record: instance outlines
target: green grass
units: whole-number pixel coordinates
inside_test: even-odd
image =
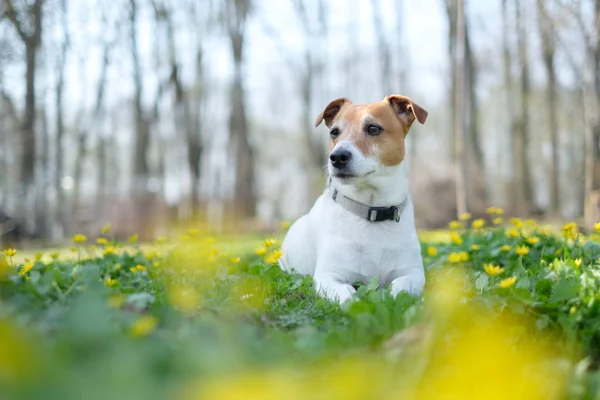
[[[515,222],[519,228],[494,228],[441,233],[421,234],[429,284],[423,299],[402,294],[394,300],[387,289],[378,289],[376,282],[359,286],[357,300],[342,307],[321,298],[314,292],[311,278],[284,273],[270,258],[277,244],[260,257],[254,251],[265,244],[254,236],[213,241],[194,237],[180,244],[140,245],[128,243],[113,254],[102,254],[110,243],[91,251],[84,245],[67,257],[67,250],[56,261],[46,257],[23,269],[22,262],[35,254],[18,254],[4,267],[0,287],[0,391],[2,398],[115,399],[201,398],[212,386],[230,390],[219,398],[281,398],[273,394],[283,385],[286,398],[316,398],[315,391],[329,391],[329,398],[384,398],[388,385],[405,387],[435,380],[435,360],[449,358],[443,365],[452,365],[451,346],[459,346],[464,327],[486,318],[496,321],[508,317],[522,321],[499,332],[498,350],[506,337],[518,347],[553,339],[547,349],[566,382],[560,398],[599,398],[600,376],[595,370],[600,360],[600,244],[595,240],[567,239]],[[502,376],[502,361],[483,386],[502,389],[519,377]],[[476,360],[460,373],[481,383]],[[509,357],[486,343],[482,359]],[[483,268],[490,263],[503,268],[499,276],[490,276]],[[466,281],[455,280],[452,271],[464,271]],[[321,371],[332,380],[312,376],[314,371]],[[249,373],[254,384],[248,386],[242,378]],[[473,314],[464,310],[465,304],[473,307]],[[510,277],[517,278],[513,286],[507,283]],[[417,332],[415,340],[410,340],[410,332]]]

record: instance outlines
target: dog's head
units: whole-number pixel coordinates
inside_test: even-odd
[[[328,172],[331,177],[339,180],[343,183],[351,183],[355,181],[388,174],[391,169],[401,164],[405,156],[405,139],[412,124],[416,120],[423,124],[429,114],[425,110],[407,97],[396,95],[389,95],[382,101],[365,105],[355,105],[345,97],[332,101],[317,118],[315,126],[319,126],[323,120],[330,131],[330,138]]]

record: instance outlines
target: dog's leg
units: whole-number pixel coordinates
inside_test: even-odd
[[[317,292],[333,301],[336,301],[342,304],[352,297],[356,290],[350,285],[343,282],[340,276],[334,273],[319,273],[317,268],[317,272],[314,277]]]
[[[423,269],[417,269],[406,275],[395,278],[391,283],[391,294],[395,297],[401,292],[407,292],[414,295],[421,295],[423,291],[425,283],[425,277]]]

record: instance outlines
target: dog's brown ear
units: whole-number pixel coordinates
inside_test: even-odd
[[[415,103],[409,98],[404,96],[396,95],[390,95],[385,98],[400,118],[404,120],[409,127],[413,123],[415,119],[419,121],[419,123],[424,124],[428,116],[428,112],[424,109]]]
[[[351,104],[350,100],[344,98],[340,98],[331,102],[326,106],[324,110],[317,118],[315,122],[315,127],[319,126],[324,119],[326,126],[330,127],[331,123],[335,117],[341,109],[345,104]]]

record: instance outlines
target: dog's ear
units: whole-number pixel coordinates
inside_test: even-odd
[[[419,121],[419,123],[424,124],[428,115],[427,111],[415,103],[408,97],[397,95],[390,95],[385,98],[400,118],[409,126],[413,123],[415,119]]]
[[[319,126],[324,119],[326,126],[330,127],[331,123],[335,117],[341,109],[345,104],[351,104],[350,100],[344,98],[340,98],[331,102],[326,106],[324,110],[317,118],[315,122],[315,127]]]

